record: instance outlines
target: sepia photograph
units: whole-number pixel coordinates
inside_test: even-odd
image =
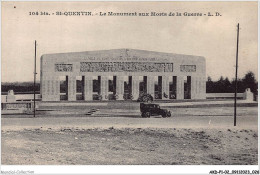
[[[1,162],[2,168],[1,173],[6,174],[69,173],[61,169],[54,172],[50,169],[35,169],[34,166],[40,165],[60,167],[74,165],[150,165],[151,169],[143,172],[148,174],[157,165],[170,165],[168,173],[176,173],[173,167],[179,167],[178,172],[186,173],[227,174],[259,174],[258,145],[258,1],[194,1],[158,2],[154,1],[140,2],[94,2],[80,1],[76,2],[60,1],[1,1]],[[186,170],[191,165],[202,166],[209,165],[205,170]],[[28,169],[12,167],[25,165]],[[230,164],[230,168],[221,166]]]

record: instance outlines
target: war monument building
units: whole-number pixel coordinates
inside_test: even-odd
[[[200,56],[165,53],[141,50],[129,49],[116,49],[110,50],[92,51],[69,53],[46,54],[41,56],[41,71],[40,76],[42,101],[59,101],[63,100],[72,101],[82,100],[86,101],[99,100],[123,100],[129,99],[136,100],[140,94],[150,93],[155,99],[175,100],[186,99],[206,99],[206,85],[205,58]]]

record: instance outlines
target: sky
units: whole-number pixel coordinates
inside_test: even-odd
[[[214,80],[218,80],[220,76],[228,77],[231,81],[235,76],[235,62],[236,54],[237,24],[240,23],[238,77],[242,78],[248,71],[252,71],[258,79],[258,25],[257,2],[2,2],[2,11],[1,78],[1,82],[29,81],[33,81],[34,63],[34,41],[37,40],[37,80],[40,81],[40,56],[44,54],[54,53],[75,52],[98,50],[104,50],[126,48],[181,54],[194,55],[202,56],[206,58],[206,77],[210,76]],[[174,13],[179,12],[182,16],[104,16],[94,15],[97,13],[105,13],[110,12],[125,12],[149,13],[154,12]],[[79,12],[77,11],[92,12],[93,16],[76,16],[54,15],[58,12]],[[222,16],[183,16],[184,12],[205,14],[219,12]],[[52,15],[29,15],[31,12],[47,12]]]

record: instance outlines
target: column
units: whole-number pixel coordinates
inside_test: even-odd
[[[76,76],[68,76],[68,101],[76,101]]]
[[[200,77],[200,85],[201,83],[200,90],[201,88],[200,95],[200,99],[206,99],[206,78],[204,77]]]
[[[51,84],[51,81],[49,77],[46,77],[45,83],[46,87],[45,85],[46,89],[46,101],[51,101],[50,96],[50,92],[51,86],[50,88]]]
[[[195,86],[197,97],[198,99],[200,95],[199,96],[200,92],[200,77],[197,77],[196,84],[196,88]]]
[[[196,77],[195,79],[196,83],[194,83],[195,89],[195,95],[193,96],[194,98],[192,99],[206,99],[206,81],[204,77]],[[193,79],[192,80],[193,82]]]
[[[169,99],[169,79],[168,76],[162,76],[162,99]],[[168,98],[164,97],[164,92],[168,97]]]
[[[84,99],[85,101],[89,101],[93,100],[93,77],[91,76],[87,76],[86,74],[84,82]]]
[[[191,76],[191,99],[197,99],[199,94],[200,94],[197,90],[197,86],[198,78],[199,77]]]
[[[118,96],[118,100],[123,100],[124,88],[124,77],[122,76],[117,76],[116,87],[116,93]]]
[[[154,76],[147,76],[147,93],[152,95],[154,98],[154,85],[155,87],[154,82]]]
[[[132,76],[132,91],[133,99],[136,100],[138,99],[139,95],[139,76]]]
[[[108,100],[108,77],[106,76],[101,76],[101,90],[102,100]]]
[[[41,93],[42,97],[42,101],[58,101],[60,100],[59,93],[60,84],[59,83],[59,76],[53,76],[49,75],[51,76],[46,76],[42,77]]]
[[[52,83],[52,87],[53,91],[52,98],[53,101],[60,101],[60,93],[59,95],[60,91],[60,83],[59,76],[55,76],[54,78],[53,76]]]
[[[177,79],[177,88],[176,89],[177,93],[176,91],[177,97],[177,99],[184,99],[184,82],[183,78],[185,77],[181,76],[178,76],[176,77]]]
[[[41,88],[42,101],[48,101],[47,94],[47,85],[46,76],[43,76],[41,82],[42,82],[41,86],[42,90]]]

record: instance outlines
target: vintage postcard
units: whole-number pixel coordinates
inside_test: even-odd
[[[1,1],[2,14],[1,19],[1,138],[1,160],[3,174],[72,173],[160,173],[253,174],[259,173],[258,148],[258,1],[233,1],[227,2],[199,1],[189,2],[185,1],[171,2],[80,2]],[[148,165],[135,169],[117,169],[107,166],[107,170],[96,169],[87,165]],[[55,170],[43,167],[39,169],[34,165],[57,165]],[[67,165],[85,165],[90,169],[74,168]],[[170,165],[171,169],[166,169],[162,166],[157,169],[154,165]],[[195,169],[184,168],[190,165],[198,165]],[[28,165],[23,168],[5,165]],[[231,165],[226,167],[214,165]]]

